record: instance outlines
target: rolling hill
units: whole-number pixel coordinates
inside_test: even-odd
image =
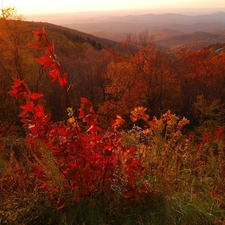
[[[192,45],[193,48],[195,42],[197,46],[206,46],[212,43],[223,42],[225,41],[225,12],[217,12],[217,13],[194,16],[168,13],[159,15],[155,14],[136,15],[132,15],[116,17],[108,16],[110,17],[97,17],[83,20],[78,23],[64,24],[63,26],[75,29],[101,37],[116,41],[120,41],[124,40],[127,34],[132,34],[137,35],[144,30],[147,30],[150,35],[154,36],[155,44],[170,48],[175,48],[178,46],[186,45],[184,46]]]
[[[77,29],[72,29],[58,25],[53,24],[45,22],[23,21],[10,21],[11,24],[9,26],[12,30],[17,22],[18,29],[22,28],[21,29],[19,33],[24,35],[23,39],[24,38],[28,41],[32,39],[32,32],[39,28],[45,27],[47,32],[54,38],[55,35],[60,37],[60,36],[65,38],[68,42],[76,43],[79,44],[88,43],[94,47],[95,48],[99,49],[107,47],[114,47],[119,44],[115,41],[95,36],[89,33],[85,33],[81,31],[75,30]],[[4,20],[0,18],[0,37],[1,39],[4,34]]]
[[[225,36],[217,34],[214,34],[206,32],[196,31],[197,32],[188,33],[173,35],[157,39],[156,37],[155,43],[159,45],[162,45],[166,47],[171,48],[177,46],[186,45],[194,43],[205,43],[205,45],[209,45],[211,43],[225,42]]]
[[[153,42],[157,45],[172,49],[177,49],[181,47],[189,48],[194,50],[202,48],[214,43],[220,43],[225,42],[225,12],[217,12],[217,13],[194,16],[189,16],[185,15],[168,13],[159,15],[154,14],[119,16],[97,17],[82,20],[78,23],[60,25],[44,22],[39,22],[23,21],[27,28],[26,27],[30,40],[32,37],[32,31],[36,30],[39,27],[45,26],[47,31],[50,31],[55,40],[54,35],[58,35],[58,39],[63,36],[65,43],[68,42],[79,44],[88,43],[97,49],[108,47],[113,47],[120,48],[120,41],[124,40],[127,34],[137,35],[138,36],[140,32],[147,30],[149,35],[153,36]],[[0,28],[2,22],[0,19]]]

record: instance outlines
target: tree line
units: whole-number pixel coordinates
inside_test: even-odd
[[[127,35],[120,49],[112,47],[104,48],[95,48],[90,43],[90,39],[86,42],[78,43],[59,33],[47,31],[54,40],[57,47],[56,51],[63,70],[68,73],[68,83],[66,88],[60,89],[54,84],[49,85],[46,71],[35,62],[38,53],[27,47],[32,38],[31,28],[10,10],[2,12],[1,24],[0,47],[1,52],[0,67],[1,80],[0,85],[1,96],[0,101],[0,120],[19,124],[17,117],[19,110],[16,102],[10,97],[8,93],[12,84],[12,78],[17,77],[26,81],[32,91],[44,93],[46,109],[53,113],[54,121],[65,120],[67,116],[65,108],[70,107],[78,109],[80,105],[80,97],[84,97],[90,100],[98,114],[98,119],[102,127],[107,127],[112,119],[119,115],[126,119],[125,128],[130,128],[129,114],[135,107],[142,106],[148,108],[148,115],[159,117],[168,110],[178,115],[187,117],[191,121],[188,130],[195,130],[200,133],[207,129],[211,130],[218,126],[222,125],[225,119],[225,63],[225,53],[223,49],[223,43],[212,45],[207,48],[196,51],[181,49],[175,52],[155,45],[152,37],[145,31],[138,36]],[[216,50],[220,47],[220,52]]]

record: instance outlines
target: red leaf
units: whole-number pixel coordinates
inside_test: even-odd
[[[42,93],[32,93],[30,96],[31,99],[36,100],[44,96],[43,95]]]
[[[86,98],[82,97],[81,98],[81,102],[85,104],[85,103],[89,103],[89,102]]]
[[[36,32],[35,30],[33,33],[34,38],[40,39],[41,36],[45,33],[44,28],[38,28]]]
[[[54,43],[52,42],[51,41],[48,45],[48,47],[45,52],[46,52],[47,55],[51,55],[54,54]]]
[[[36,167],[34,167],[31,171],[37,175],[40,175],[42,171],[40,168]]]
[[[45,113],[44,115],[44,109],[42,105],[39,104],[35,107],[34,111],[35,115],[40,117],[44,117]]]
[[[14,79],[13,78],[14,82],[14,83],[12,87],[12,90],[9,91],[9,94],[13,97],[18,98],[16,99],[22,100],[26,98],[26,97],[30,92],[25,82],[22,80],[15,78]]]
[[[60,77],[60,73],[59,70],[54,69],[54,70],[49,71],[49,74],[52,78],[51,82],[53,82],[58,78]]]
[[[18,79],[20,78],[13,78],[14,83],[13,88],[17,88],[25,81]]]
[[[42,56],[37,59],[36,59],[38,63],[44,66],[44,68],[50,68],[53,62],[53,58],[50,58],[49,56],[43,55],[45,56]]]
[[[64,78],[59,77],[58,80],[60,86],[65,86],[67,82],[67,79],[63,77]]]
[[[30,120],[26,119],[21,119],[20,121],[26,125],[30,124]]]
[[[80,110],[79,114],[79,118],[84,118],[85,115],[83,110]]]
[[[102,157],[103,156],[97,153],[95,155],[96,160],[97,159],[101,159]]]
[[[74,168],[72,169],[77,168],[77,164],[74,162],[70,162],[71,169],[72,168]]]
[[[24,111],[25,110],[29,112],[33,112],[34,107],[34,103],[31,101],[27,100],[25,105],[20,106],[20,109],[21,107]]]
[[[22,118],[27,116],[28,114],[28,112],[24,111],[22,111],[18,116]]]
[[[54,70],[58,70],[59,71],[61,67],[60,63],[57,61],[55,61],[52,66],[52,67]],[[55,57],[56,57],[56,56],[55,55]]]
[[[141,164],[140,160],[133,160],[130,165],[130,167],[132,167],[141,166]]]
[[[13,89],[9,91],[10,96],[17,98],[18,96],[18,90],[17,89]]]

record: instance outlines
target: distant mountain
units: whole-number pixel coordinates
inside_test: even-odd
[[[83,23],[87,23],[118,22],[124,23],[141,24],[146,24],[152,26],[156,25],[159,26],[167,24],[177,23],[189,25],[194,23],[205,22],[225,22],[225,13],[223,12],[216,12],[218,13],[209,14],[194,16],[178,14],[171,13],[159,14],[155,14],[149,13],[151,14],[137,15],[132,15],[116,17],[109,16],[109,17],[103,16],[105,17],[98,17],[87,19],[82,21]]]
[[[225,35],[215,34],[207,32],[196,31],[198,32],[189,33],[174,35],[156,40],[155,41],[156,44],[165,46],[166,47],[175,49],[176,48],[179,46],[180,47],[187,47],[192,49],[195,50],[199,48],[205,47],[211,44],[212,43],[216,43],[225,42]]]
[[[123,22],[112,21],[110,22],[81,23],[67,24],[62,25],[64,26],[73,29],[79,30],[83,32],[92,34],[96,36],[100,34],[102,38],[108,38],[116,41],[120,41],[124,39],[128,33],[138,33],[144,30],[146,27],[142,25],[138,24]]]
[[[98,49],[106,47],[115,47],[121,49],[120,41],[125,39],[127,34],[139,35],[140,32],[147,30],[149,35],[152,35],[154,44],[167,48],[176,49],[183,47],[197,50],[212,44],[225,42],[225,12],[217,12],[217,13],[194,16],[190,16],[178,14],[172,14],[170,13],[158,15],[154,14],[120,16],[107,16],[95,17],[88,19],[80,20],[80,23],[69,24],[65,25],[55,25],[50,23],[38,22],[32,22],[24,21],[28,25],[30,34],[38,27],[45,26],[47,31],[51,31],[54,34],[63,37],[65,41],[82,44],[87,43]],[[58,39],[60,43],[60,38],[58,38]]]
[[[176,14],[171,13],[163,14],[154,14],[134,15],[122,16],[96,17],[79,21],[79,23],[65,24],[63,26],[75,29],[101,37],[117,41],[121,41],[125,38],[127,34],[138,34],[144,30],[148,30],[149,34],[154,36],[157,44],[158,43],[164,46],[170,46],[174,47],[174,44],[180,44],[184,42],[183,44],[191,43],[196,41],[203,42],[222,40],[224,40],[225,30],[225,12],[217,12],[212,14],[207,14],[195,16]],[[221,35],[221,36],[209,36],[210,34]],[[196,32],[203,32],[201,33],[194,33]],[[176,34],[178,36],[175,38]]]
[[[152,31],[152,34],[155,40],[160,41],[158,40],[163,40],[167,38],[173,37],[173,36],[185,34],[182,31],[178,30],[171,29],[165,28],[163,28],[158,30]]]
[[[97,48],[112,47],[118,44],[117,42],[103,38],[95,36],[89,33],[82,32],[75,29],[70,29],[70,28],[57,25],[49,23],[39,22],[25,22],[24,20],[24,23],[26,23],[30,29],[34,29],[40,27],[46,27],[46,30],[49,31],[56,33],[59,35],[63,35],[64,36],[70,41],[81,44],[86,42],[90,44],[94,47]]]

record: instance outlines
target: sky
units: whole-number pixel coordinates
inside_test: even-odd
[[[100,11],[126,10],[149,10],[149,13],[153,12],[160,12],[160,9],[163,13],[167,11],[171,12],[179,10],[184,10],[195,11],[204,9],[207,10],[213,9],[217,10],[221,9],[225,9],[225,0],[32,0],[2,0],[3,4],[3,8],[9,6],[17,7],[16,8],[20,14],[24,15],[35,14],[49,14],[56,13],[77,12]]]

